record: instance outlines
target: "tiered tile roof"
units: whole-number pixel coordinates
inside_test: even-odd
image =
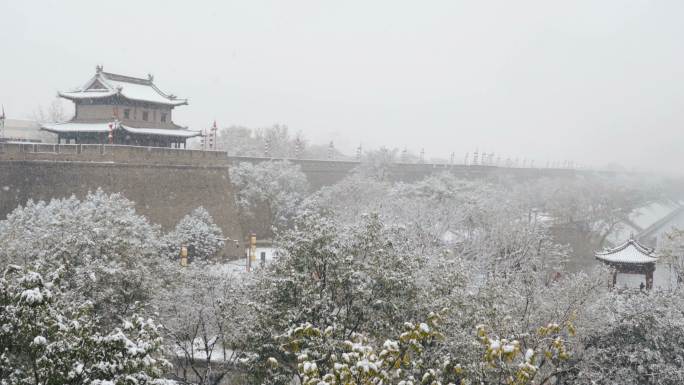
[[[102,67],[98,66],[96,74],[81,88],[68,92],[59,92],[59,95],[67,99],[74,100],[79,100],[103,98],[119,95],[130,100],[171,106],[188,105],[187,99],[180,99],[173,95],[167,94],[161,91],[153,82],[153,77],[149,74],[147,79],[133,77],[110,73],[102,71]]]
[[[599,260],[608,263],[633,264],[646,264],[658,262],[658,257],[655,255],[654,250],[642,245],[634,239],[629,239],[628,241],[614,248],[608,249],[595,253],[595,257]]]

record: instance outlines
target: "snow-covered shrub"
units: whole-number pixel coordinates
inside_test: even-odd
[[[0,281],[0,380],[3,385],[36,384],[54,385],[63,384],[168,384],[173,383],[160,377],[169,366],[162,356],[159,326],[152,320],[137,316],[124,320],[119,327],[104,332],[98,328],[96,312],[90,302],[76,302],[61,295],[57,276],[45,280],[38,272],[24,271],[17,266],[10,266]]]
[[[321,329],[308,322],[292,327],[279,338],[288,355],[296,358],[293,364],[287,361],[288,357],[263,357],[271,377],[278,376],[280,366],[295,366],[302,385],[339,384],[353,385],[372,384],[400,385],[419,384],[491,384],[530,385],[557,383],[559,373],[563,372],[563,365],[570,357],[566,348],[567,339],[572,325],[550,324],[521,338],[501,338],[488,334],[485,326],[481,325],[477,328],[477,336],[471,336],[471,342],[478,340],[478,355],[469,362],[460,362],[444,352],[430,358],[428,353],[435,350],[444,341],[440,314],[430,313],[425,322],[407,322],[402,325],[402,331],[393,338],[373,339],[362,333],[350,333],[345,340],[334,339],[335,325]],[[479,367],[479,372],[476,377],[464,369],[464,365]]]
[[[671,385],[684,383],[684,318],[682,292],[662,292],[652,291],[648,293],[641,292],[616,294],[607,294],[596,309],[600,315],[599,322],[594,323],[584,344],[585,351],[578,365],[580,369],[578,383],[612,384],[617,383],[628,385],[646,384],[659,385]]]
[[[80,200],[75,197],[52,200],[48,203],[30,201],[23,207],[19,207],[9,214],[6,220],[0,221],[0,260],[23,265],[32,265],[41,272],[50,272],[61,266],[65,269],[61,285],[77,300],[90,300],[104,319],[114,321],[117,317],[131,314],[135,307],[147,300],[162,275],[157,271],[160,267],[160,257],[159,228],[134,211],[134,203],[119,194],[108,194],[99,189]]]
[[[206,261],[217,255],[222,249],[225,243],[222,231],[215,223],[208,211],[202,207],[198,207],[180,220],[173,231],[164,237],[164,242],[165,254],[171,259],[178,259],[181,244],[194,248],[194,257],[200,260]]]

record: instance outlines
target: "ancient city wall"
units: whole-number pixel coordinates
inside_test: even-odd
[[[179,220],[198,206],[205,206],[228,238],[242,240],[244,236],[241,229],[226,162],[218,166],[207,165],[213,154],[189,151],[180,156],[187,160],[184,164],[163,163],[154,148],[149,151],[138,148],[122,148],[108,152],[100,146],[60,146],[59,153],[29,152],[27,148],[17,149],[17,145],[5,144],[0,150],[0,219],[28,200],[46,200],[74,195],[81,198],[88,192],[100,188],[108,192],[120,192],[127,198],[135,202],[137,211],[167,230],[172,229]],[[243,249],[236,248],[234,243],[228,242],[224,252],[228,256],[242,255]],[[201,166],[196,160],[199,155],[204,159]],[[45,150],[50,146],[37,149]]]
[[[226,152],[131,146],[121,145],[77,144],[40,144],[0,143],[0,160],[6,160],[72,162],[90,162],[145,165],[154,166],[182,165],[208,167],[228,167],[243,162],[254,163],[283,160],[260,157],[242,157],[228,156]],[[523,168],[508,168],[485,166],[415,163],[395,163],[389,169],[388,179],[396,181],[410,182],[422,179],[433,173],[449,172],[466,179],[509,177],[524,178],[571,176],[581,173],[592,173],[592,171],[580,171],[569,169]],[[293,159],[287,159],[293,163],[298,164],[306,175],[313,190],[339,182],[360,164],[356,161]]]
[[[108,192],[119,192],[136,203],[137,210],[166,229],[170,229],[185,215],[198,206],[207,208],[228,237],[243,241],[244,237],[234,199],[234,194],[229,175],[230,167],[241,162],[255,163],[280,159],[249,157],[229,157],[226,152],[95,144],[88,145],[0,143],[0,219],[29,199],[46,200],[74,195],[82,197],[90,190],[101,188]],[[533,178],[545,176],[573,176],[579,171],[563,169],[533,169],[431,164],[394,164],[389,169],[388,179],[409,182],[422,179],[431,174],[446,171],[467,179],[490,178]],[[360,163],[351,161],[305,160],[289,160],[301,166],[314,190],[338,182],[348,175]],[[225,251],[228,256],[241,254],[242,250],[229,243]]]

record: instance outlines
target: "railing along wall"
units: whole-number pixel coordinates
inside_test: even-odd
[[[255,163],[286,160],[301,165],[304,171],[317,173],[349,171],[361,163],[354,160],[289,159],[258,157],[230,156],[224,151],[210,151],[121,145],[85,144],[61,144],[0,142],[0,160],[21,161],[103,162],[129,164],[160,165],[187,165],[224,167],[244,162]],[[469,174],[484,174],[497,170],[509,170],[518,174],[553,174],[573,174],[579,172],[594,172],[587,170],[532,168],[512,168],[484,165],[442,164],[426,163],[407,163],[399,162],[392,165],[391,169],[407,174],[423,174],[449,170]]]
[[[98,162],[144,164],[226,166],[230,163],[226,152],[147,147],[116,145],[86,144],[58,144],[26,143],[0,143],[0,160],[29,161],[57,161],[80,162]]]

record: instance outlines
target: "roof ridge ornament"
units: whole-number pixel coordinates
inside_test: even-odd
[[[102,72],[103,72],[103,65],[99,64],[97,65],[96,66],[96,73],[98,74]]]
[[[153,83],[154,77],[155,76],[149,73],[147,75],[148,80],[151,84],[152,81]]]

